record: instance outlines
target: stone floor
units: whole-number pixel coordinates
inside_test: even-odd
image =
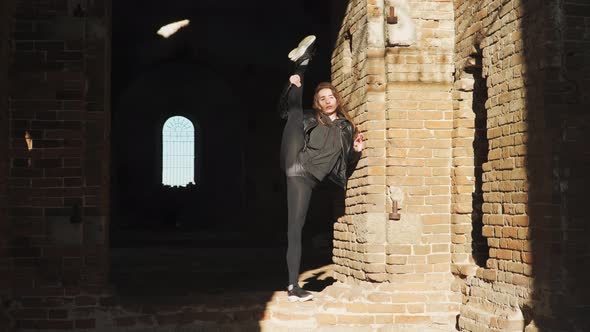
[[[308,246],[304,251],[300,284],[315,293],[315,300],[303,303],[291,303],[287,301],[285,286],[286,270],[284,258],[284,248],[210,248],[171,246],[139,247],[113,248],[111,255],[111,278],[114,295],[103,311],[104,319],[97,319],[95,331],[280,331],[427,331],[435,332],[450,331],[449,327],[405,324],[395,324],[392,312],[369,317],[350,303],[338,303],[338,295],[344,288],[332,278],[331,251],[329,247]]]
[[[136,238],[111,249],[111,280],[114,295],[109,316],[113,317],[114,327],[109,324],[97,328],[107,330],[112,329],[158,331],[224,331],[228,330],[269,331],[309,327],[313,316],[313,308],[319,301],[293,305],[286,300],[286,279],[285,248],[277,246],[275,240],[271,247],[257,248],[252,243],[246,248],[243,243],[232,243],[240,247],[209,247],[213,240],[206,234],[191,234],[189,244],[186,236],[164,235],[157,240],[152,234],[144,234],[145,238]],[[304,248],[301,282],[308,289],[318,293],[335,281],[331,277],[331,247],[315,247]],[[226,236],[220,241],[226,241],[225,245],[231,245],[231,236]],[[283,320],[287,322],[284,327],[280,324]]]
[[[69,330],[95,332],[123,332],[264,331],[327,331],[361,332],[366,331],[420,331],[431,332],[454,331],[453,318],[441,314],[438,325],[424,325],[424,316],[410,312],[388,310],[400,306],[385,302],[369,304],[367,295],[334,280],[329,239],[318,237],[304,246],[300,284],[315,294],[315,300],[303,303],[288,303],[285,289],[287,276],[284,247],[277,240],[269,247],[256,247],[257,241],[233,242],[232,237],[226,237],[221,241],[206,234],[189,234],[179,235],[137,233],[135,239],[129,237],[110,249],[110,289],[104,293],[78,296],[58,308],[52,308],[47,311],[48,319],[38,320],[24,317],[16,318],[19,331],[38,331]]]

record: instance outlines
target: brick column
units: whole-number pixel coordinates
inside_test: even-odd
[[[404,24],[403,28],[388,24],[388,45],[386,57],[388,78],[387,95],[387,126],[388,130],[387,173],[388,199],[389,207],[395,201],[400,208],[401,220],[390,220],[387,225],[387,254],[388,290],[406,297],[402,300],[398,300],[415,319],[452,325],[453,316],[459,309],[459,295],[450,290],[453,279],[450,268],[451,258],[451,183],[453,110],[450,91],[454,68],[452,60],[453,38],[454,33],[452,4],[446,1],[426,2],[400,2],[392,1],[388,4],[394,7],[399,24]],[[409,25],[413,26],[414,31],[408,29]]]
[[[383,3],[379,2],[354,1],[350,3],[345,21],[358,22],[350,25],[344,24],[340,33],[339,42],[333,57],[333,81],[336,87],[341,90],[348,107],[359,129],[364,135],[366,148],[355,172],[349,182],[346,203],[347,215],[343,217],[335,224],[334,261],[336,265],[335,275],[339,281],[351,283],[368,280],[382,280],[385,269],[385,236],[385,144],[385,78],[382,17]]]
[[[348,319],[381,323],[395,322],[400,327],[406,324],[438,324],[452,326],[459,309],[459,294],[450,290],[453,279],[451,272],[451,136],[453,116],[451,93],[454,67],[452,55],[454,30],[452,4],[447,1],[356,1],[351,3],[340,34],[340,42],[333,55],[333,78],[339,88],[349,96],[349,105],[360,129],[366,137],[366,149],[347,190],[347,214],[335,226],[334,261],[336,265],[336,277],[341,283],[327,288],[326,294],[345,304]],[[401,220],[388,219],[395,201],[401,209]],[[391,6],[396,14],[398,23],[390,17]]]

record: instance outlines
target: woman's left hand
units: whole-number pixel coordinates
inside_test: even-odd
[[[363,148],[364,148],[364,144],[363,139],[364,141],[364,135],[363,137],[362,133],[359,133],[353,143],[353,147],[354,151],[358,152],[362,152]]]

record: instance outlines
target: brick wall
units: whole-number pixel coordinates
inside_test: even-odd
[[[361,161],[348,185],[345,215],[335,225],[334,255],[336,284],[325,290],[326,309],[317,316],[319,322],[380,325],[435,324],[451,329],[459,312],[458,328],[467,331],[532,331],[538,326],[548,330],[588,330],[589,289],[584,282],[589,271],[587,241],[590,232],[583,208],[584,191],[588,186],[590,115],[588,40],[590,6],[579,1],[414,1],[350,0],[332,61],[334,83],[342,92],[366,142]],[[80,15],[73,15],[77,2],[29,1],[2,2],[0,21],[11,29],[1,29],[0,44],[0,72],[7,67],[10,76],[0,76],[0,135],[8,139],[0,140],[0,243],[2,299],[15,298],[11,313],[20,328],[39,329],[92,328],[98,323],[90,312],[114,305],[103,288],[107,271],[108,157],[109,153],[108,10],[98,1]],[[139,323],[139,316],[120,317],[121,311],[115,307],[116,326]],[[399,220],[389,220],[394,200],[401,207]],[[26,149],[25,131],[31,132],[33,150]],[[15,20],[11,20],[5,7],[15,3]],[[392,5],[399,23],[387,22]],[[6,321],[0,307],[0,327],[11,325]]]
[[[8,298],[10,298],[10,290],[9,286],[11,271],[6,257],[7,249],[8,232],[7,223],[7,204],[8,154],[8,94],[8,78],[6,74],[10,64],[10,59],[11,19],[14,8],[14,1],[4,1],[0,3],[0,331],[10,331],[14,326],[14,321],[8,313],[5,305]]]
[[[487,240],[489,247],[489,257],[479,268],[455,271],[468,275],[466,285],[460,287],[468,295],[464,300],[467,304],[461,308],[460,328],[472,331],[477,330],[499,329],[508,331],[524,329],[524,320],[522,312],[519,308],[530,296],[530,285],[532,273],[527,209],[526,130],[526,97],[523,73],[527,72],[524,56],[523,23],[524,7],[518,7],[515,1],[477,2],[455,2],[456,30],[463,32],[457,40],[455,60],[458,66],[454,94],[456,115],[458,119],[455,138],[458,144],[476,136],[476,116],[483,116],[486,125],[488,146],[487,159],[479,165],[483,171],[481,189],[484,198],[481,207],[483,228],[477,229]],[[468,198],[469,191],[457,186],[455,197],[466,205],[463,209],[456,209],[454,216],[457,225],[467,225],[473,204],[474,195]],[[475,99],[477,94],[486,96],[484,113],[479,115]],[[474,156],[475,150],[465,144],[458,158]],[[459,158],[456,162],[457,171],[463,169]],[[475,187],[475,179],[471,183],[462,179],[464,184]],[[463,257],[457,263],[471,263]],[[468,248],[462,248],[461,252],[470,252]],[[475,84],[482,79],[486,84]]]
[[[335,285],[327,293],[334,293],[334,301],[345,302],[352,297],[371,308],[387,304],[394,313],[393,322],[400,324],[441,324],[451,328],[458,312],[460,295],[451,291],[451,183],[453,110],[450,90],[453,82],[453,7],[450,1],[356,1],[351,3],[341,29],[339,42],[333,55],[333,80],[346,97],[360,131],[364,133],[366,149],[347,189],[347,213],[335,226],[334,257],[337,279],[346,285]],[[401,215],[399,221],[388,218],[395,201]],[[399,22],[387,22],[391,6]],[[369,315],[376,313],[366,310]]]
[[[487,240],[490,255],[479,268],[461,269],[469,265],[468,256],[458,256],[456,273],[467,275],[465,283],[456,285],[465,295],[459,322],[460,329],[471,331],[521,331],[526,327],[526,331],[588,329],[588,319],[581,314],[588,302],[582,276],[589,268],[581,251],[581,238],[588,235],[588,228],[580,224],[582,211],[569,209],[576,196],[581,198],[583,183],[588,183],[588,177],[582,169],[587,167],[587,149],[579,143],[584,140],[582,126],[588,122],[588,116],[578,112],[589,102],[575,93],[585,84],[581,73],[589,69],[580,60],[583,53],[580,49],[588,44],[581,33],[581,22],[587,22],[589,6],[571,3],[567,1],[525,2],[507,1],[455,1],[455,10],[457,35],[455,61],[458,67],[454,92],[455,112],[460,121],[456,127],[456,142],[473,137],[478,128],[475,96],[485,96],[485,114],[488,147],[487,160],[482,161],[482,234]],[[469,205],[475,206],[465,194],[467,190],[456,187],[455,199],[467,203],[465,208],[454,211],[457,225],[468,226]],[[465,148],[464,155],[477,154]],[[581,186],[569,187],[573,180]],[[454,247],[466,253],[469,248]],[[456,171],[463,165],[456,160]],[[580,158],[576,166],[572,158]],[[477,85],[481,79],[486,85]]]
[[[455,28],[458,33],[455,48],[455,61],[458,70],[454,76],[453,99],[454,120],[453,125],[453,170],[451,178],[453,184],[452,195],[452,229],[453,233],[452,250],[453,272],[459,275],[473,275],[477,266],[484,266],[488,255],[487,241],[483,236],[483,211],[483,179],[482,168],[483,164],[488,158],[489,146],[488,142],[486,101],[488,101],[487,89],[487,81],[484,77],[482,71],[483,52],[481,48],[481,36],[465,22],[458,21]],[[461,5],[468,7],[468,3]]]
[[[422,282],[430,291],[450,281],[451,241],[450,216],[451,186],[451,133],[453,117],[450,89],[454,67],[452,59],[453,20],[451,3],[446,1],[408,1],[404,9],[403,2],[391,3],[396,8],[399,24],[412,24],[416,36],[406,44],[399,46],[395,44],[397,35],[405,31],[390,31],[386,56],[387,70],[387,194],[389,211],[394,200],[401,208],[399,221],[392,220],[387,223],[387,270],[391,282]]]
[[[334,227],[334,260],[336,264],[335,275],[336,279],[343,282],[365,279],[366,265],[371,263],[365,260],[370,254],[367,244],[375,234],[361,234],[355,225],[362,224],[367,228],[370,217],[369,212],[379,211],[377,207],[371,211],[371,202],[366,198],[371,197],[379,199],[379,192],[384,193],[382,188],[373,193],[366,172],[378,170],[379,165],[374,161],[380,152],[374,152],[380,138],[367,136],[366,149],[354,175],[350,179],[346,202],[346,215],[337,222]],[[368,73],[368,60],[366,54],[361,52],[367,48],[367,13],[369,9],[366,1],[351,1],[346,12],[332,60],[333,73],[332,78],[333,84],[340,90],[347,105],[358,126],[360,131],[367,131],[363,128],[370,119],[366,119],[368,112],[366,84]]]
[[[7,238],[7,211],[6,211],[8,179],[8,167],[9,163],[8,154],[8,92],[9,82],[7,72],[11,62],[11,56],[10,52],[11,38],[10,34],[12,13],[14,9],[14,3],[11,1],[5,1],[1,3],[0,12],[0,22],[1,26],[0,45],[0,138],[0,256],[4,258]],[[6,279],[0,277],[1,285],[5,286]],[[7,287],[1,287],[0,289],[4,291]],[[1,273],[5,277],[8,273]],[[4,263],[1,268],[5,268]]]
[[[40,1],[34,2],[17,0],[13,20],[9,20],[12,30],[13,48],[10,55],[14,60],[9,69],[10,88],[8,97],[8,125],[8,155],[8,183],[8,200],[7,219],[2,221],[7,230],[8,238],[3,253],[10,270],[9,281],[13,296],[24,307],[32,306],[39,309],[13,312],[20,326],[74,326],[74,321],[60,315],[52,316],[45,307],[75,302],[86,294],[100,293],[105,282],[106,264],[106,248],[105,243],[108,188],[108,113],[107,50],[104,46],[110,38],[103,1],[93,2],[91,7],[76,9],[77,1]],[[25,138],[26,131],[32,139],[32,149],[28,150]]]
[[[584,221],[581,198],[588,183],[588,134],[588,75],[588,5],[575,1],[501,1],[355,1],[350,5],[333,59],[333,80],[346,96],[361,131],[365,133],[367,147],[347,190],[347,214],[335,226],[334,260],[339,283],[325,292],[357,318],[367,313],[375,321],[382,319],[370,309],[386,303],[394,313],[393,322],[441,322],[445,314],[454,314],[463,293],[458,325],[464,331],[517,331],[589,329],[590,324],[583,313],[588,307],[588,290],[583,281],[589,270],[585,241],[590,229]],[[401,220],[388,220],[394,200],[401,208]],[[399,23],[388,22],[389,6],[393,6]],[[366,307],[347,307],[360,301]]]

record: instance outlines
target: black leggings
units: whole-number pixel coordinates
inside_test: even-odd
[[[303,149],[304,145],[302,94],[303,88],[288,83],[287,101],[288,113],[287,123],[284,128],[281,145],[281,167],[287,174],[288,236],[288,246],[286,255],[289,277],[289,285],[297,285],[299,273],[302,250],[302,232],[308,209],[312,191],[318,181],[311,175],[303,175],[301,171],[294,171],[294,168],[298,166],[297,160],[299,152]],[[297,73],[303,82],[303,71],[298,69]]]
[[[289,276],[288,285],[297,285],[302,253],[302,232],[306,217],[313,188],[316,184],[315,180],[309,177],[299,176],[289,176],[287,179],[287,192],[288,214],[288,246],[286,256]]]
[[[289,83],[286,88],[288,91],[286,95],[287,99],[288,118],[283,131],[280,154],[281,169],[289,176],[289,170],[296,166],[299,152],[303,149],[304,145],[303,117],[302,98],[302,94],[303,86],[298,87]]]

